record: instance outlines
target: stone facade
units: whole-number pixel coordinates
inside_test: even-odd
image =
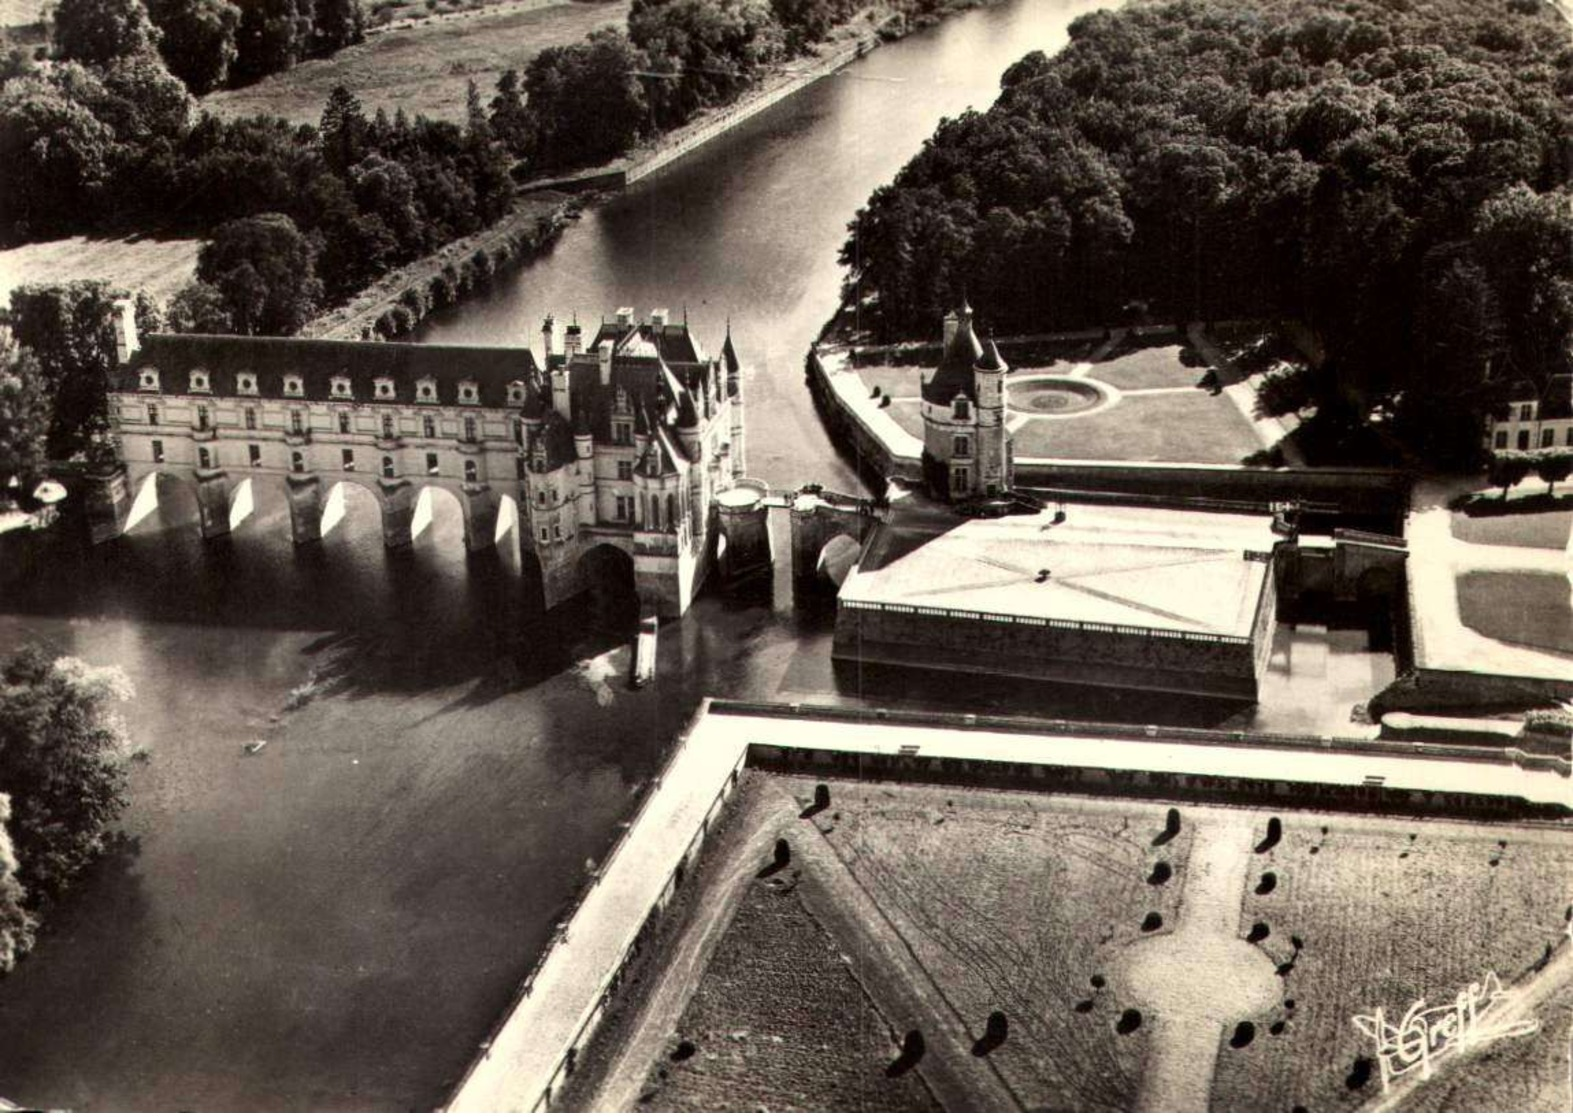
[[[1487,417],[1484,441],[1486,450],[1512,450],[1563,449],[1573,451],[1573,375],[1563,374],[1551,377],[1543,386],[1522,380],[1511,385],[1506,393],[1508,401]]]
[[[463,505],[466,543],[473,551],[491,547],[504,500],[517,504],[518,546],[540,563],[547,608],[587,588],[581,559],[602,544],[630,555],[642,607],[666,615],[682,615],[708,570],[714,542],[713,499],[744,474],[742,371],[728,333],[719,357],[710,359],[684,323],[673,323],[662,309],[641,322],[626,308],[599,326],[588,345],[577,322],[564,329],[549,317],[542,327],[540,349],[181,335],[127,336],[110,407],[125,473],[95,536],[108,539],[123,529],[130,502],[152,475],[171,475],[196,486],[205,537],[228,534],[232,498],[242,484],[264,480],[285,485],[297,544],[319,539],[324,498],[341,481],[361,485],[379,501],[386,545],[408,545],[417,497],[428,486],[452,492]]]
[[[1005,423],[1008,367],[992,340],[984,346],[975,333],[971,308],[965,305],[945,316],[943,355],[935,371],[924,373],[921,385],[921,411],[924,429],[923,467],[927,488],[938,498],[956,500],[1001,495],[1010,491],[1014,482],[1011,442]]]

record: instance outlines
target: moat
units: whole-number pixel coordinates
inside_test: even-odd
[[[593,597],[542,618],[509,557],[466,558],[456,502],[437,500],[432,524],[409,551],[385,553],[372,499],[356,492],[321,547],[294,549],[283,494],[258,487],[254,515],[229,541],[205,546],[177,489],[127,538],[93,553],[62,539],[8,540],[0,561],[9,582],[0,612],[0,647],[33,640],[59,652],[124,667],[139,690],[125,717],[153,758],[134,772],[128,848],[96,868],[50,919],[37,951],[0,985],[0,1096],[38,1107],[81,1109],[408,1109],[436,1105],[474,1053],[702,695],[1002,710],[1125,721],[1278,728],[1246,708],[998,682],[958,688],[909,674],[833,670],[828,609],[794,603],[783,573],[747,597],[708,594],[661,635],[657,681],[629,689],[626,615],[617,602]],[[527,343],[547,311],[591,319],[620,305],[684,307],[699,336],[716,346],[728,321],[754,375],[747,385],[750,473],[780,487],[811,480],[857,492],[857,469],[832,448],[803,383],[803,353],[839,300],[838,250],[851,214],[913,154],[941,116],[992,100],[1000,71],[1029,49],[1056,50],[1069,20],[1095,3],[1011,0],[886,47],[585,215],[546,259],[427,327],[424,340]],[[1323,661],[1343,663],[1335,633]]]

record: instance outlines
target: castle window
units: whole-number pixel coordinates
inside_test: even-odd
[[[525,430],[522,420],[515,419],[513,422],[513,434],[516,444],[523,446],[525,439]]]
[[[158,390],[159,386],[159,375],[156,369],[148,369],[141,372],[139,385],[142,390]]]
[[[381,377],[375,380],[374,385],[375,394],[378,399],[392,399],[394,396],[394,385],[391,378]]]
[[[507,399],[510,404],[520,404],[524,402],[525,390],[524,385],[522,381],[513,381],[508,384],[507,389]]]
[[[151,425],[158,425],[159,421],[159,409],[157,405],[150,404],[147,408],[147,422]]]
[[[436,381],[429,377],[418,380],[417,393],[418,398],[424,401],[431,401],[436,399]]]
[[[954,419],[964,421],[970,419],[970,404],[968,400],[964,398],[959,398],[954,401]]]
[[[633,441],[633,426],[631,422],[619,421],[613,423],[613,441],[619,445],[631,445]]]
[[[165,461],[164,445],[161,439],[153,439],[151,442],[151,450],[153,463],[160,464]]]
[[[952,476],[952,491],[956,493],[966,493],[970,488],[970,471],[964,467],[954,469]]]
[[[1528,430],[1518,430],[1517,441],[1517,448],[1520,450],[1528,450],[1530,436]]]
[[[251,467],[260,467],[262,464],[261,446],[257,444],[248,444],[248,462]]]
[[[1535,405],[1531,403],[1520,404],[1520,412],[1519,417],[1520,421],[1532,421],[1534,417]]]
[[[205,446],[198,448],[199,469],[210,469],[212,466],[212,456],[209,448]]]
[[[297,397],[303,395],[303,383],[299,377],[291,376],[285,378],[284,385],[284,393],[286,396]]]
[[[478,399],[478,390],[475,381],[462,381],[459,390],[459,399],[461,403],[475,403]]]
[[[1547,428],[1542,431],[1541,440],[1541,448],[1548,448],[1554,446],[1555,436],[1555,430],[1551,428]]]
[[[525,460],[521,457],[515,458],[516,464],[516,472],[517,478],[521,480],[525,479],[527,473]]]
[[[1573,425],[1567,428],[1565,441],[1568,446],[1573,447]]]
[[[1494,444],[1496,449],[1501,450],[1507,448],[1508,438],[1508,432],[1504,429],[1500,429],[1495,432]]]
[[[251,407],[244,408],[244,425],[247,430],[254,430],[258,428],[257,414],[256,409]]]
[[[393,478],[395,471],[394,462],[392,458],[388,456],[384,456],[381,462],[382,476],[386,478]]]
[[[478,441],[476,420],[472,417],[466,416],[463,422],[463,441],[473,443]]]
[[[431,415],[427,414],[422,416],[422,426],[423,436],[428,439],[436,437],[436,425],[435,418]]]
[[[617,462],[617,478],[624,481],[631,480],[633,475],[633,462],[626,460],[621,460]]]
[[[297,473],[304,472],[305,467],[303,453],[299,451],[292,451],[291,456],[291,470]]]
[[[337,415],[338,429],[341,434],[350,434],[352,429],[351,416],[348,411],[339,411]]]
[[[427,452],[426,457],[426,470],[429,475],[437,475],[440,471],[438,455],[434,452]]]
[[[348,377],[336,376],[331,379],[330,388],[330,394],[335,398],[352,398],[352,393],[351,383]]]
[[[547,495],[545,489],[539,489],[536,494],[537,498],[537,505],[540,507],[546,507]]]
[[[343,471],[354,471],[355,467],[354,449],[350,448],[344,448],[341,452],[341,460]]]
[[[209,377],[207,373],[203,371],[195,371],[191,373],[190,384],[191,391],[207,392],[210,390]]]
[[[395,437],[394,418],[392,414],[384,413],[381,417],[382,436],[386,439],[391,439]]]
[[[552,526],[552,531],[554,539],[558,540],[562,540],[562,532],[560,524],[554,523]]]
[[[953,441],[953,456],[958,457],[969,457],[971,454],[970,439],[965,436],[956,436]]]
[[[464,463],[464,478],[466,482],[475,483],[478,479],[478,470],[475,460],[466,459]]]
[[[625,522],[630,518],[632,500],[622,496],[615,497],[616,503],[615,519],[620,522]]]
[[[293,409],[290,413],[290,428],[292,433],[298,435],[304,433],[304,422],[302,412]]]
[[[257,391],[255,378],[248,374],[243,374],[237,378],[237,389],[242,394],[255,395]]]
[[[196,409],[196,428],[201,431],[205,431],[209,429],[210,425],[210,414],[209,409],[205,406],[198,406]]]
[[[542,544],[548,542],[548,529],[543,525],[539,530],[539,540]]]
[[[668,524],[675,528],[678,519],[677,506],[675,495],[668,494],[666,511]]]

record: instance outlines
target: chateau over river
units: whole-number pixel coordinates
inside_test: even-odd
[[[41,1107],[75,1109],[421,1108],[437,1104],[475,1053],[587,873],[604,854],[700,696],[856,701],[832,673],[828,621],[794,613],[789,600],[744,602],[705,595],[661,635],[657,683],[627,690],[627,628],[594,596],[543,620],[522,602],[518,568],[505,556],[468,560],[459,501],[440,495],[414,547],[387,553],[376,501],[353,486],[321,548],[296,552],[284,492],[258,490],[252,517],[225,542],[203,544],[195,500],[175,486],[162,490],[159,510],[110,547],[92,552],[46,533],[10,533],[0,568],[28,582],[26,595],[6,586],[0,639],[123,666],[139,691],[125,712],[133,736],[152,756],[134,771],[126,846],[88,875],[56,913],[40,948],[0,986],[0,1096]],[[942,116],[991,102],[1002,70],[1030,49],[1057,50],[1069,21],[1095,3],[1007,0],[877,50],[595,209],[564,235],[551,255],[427,325],[422,341],[530,345],[549,312],[594,330],[607,307],[664,307],[706,340],[732,333],[748,367],[748,473],[778,487],[810,480],[857,492],[856,471],[833,451],[802,380],[804,352],[839,302],[838,250],[854,211],[914,153]],[[1216,708],[1169,703],[1173,716],[1218,725]],[[967,696],[979,708],[1011,692],[1003,685]],[[1116,711],[1083,704],[1074,713],[1115,718]],[[901,682],[876,700],[900,703]]]

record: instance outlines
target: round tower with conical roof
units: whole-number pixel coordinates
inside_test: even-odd
[[[976,367],[986,358],[973,326],[971,308],[964,305],[946,315],[943,324],[945,341],[940,362],[933,372],[924,374],[921,384],[921,409],[924,431],[923,465],[925,481],[932,495],[941,499],[962,500],[979,493],[978,428],[979,400]]]
[[[977,404],[976,455],[978,492],[984,495],[998,495],[1011,490],[1013,483],[1009,438],[1005,423],[1007,400],[1006,378],[1009,370],[994,341],[990,339],[983,348],[983,354],[974,366],[973,373]]]

